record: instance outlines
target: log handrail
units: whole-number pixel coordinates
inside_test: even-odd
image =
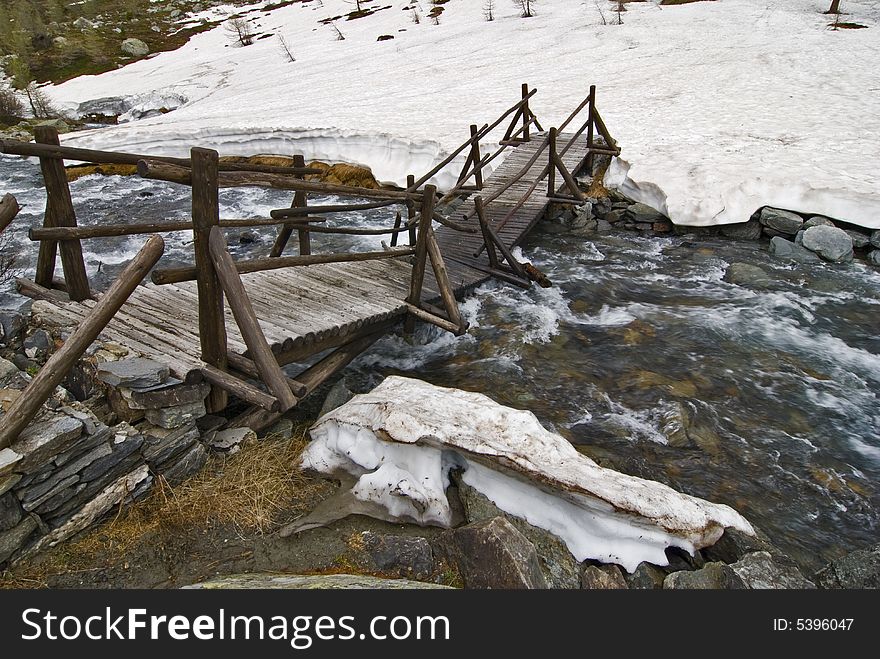
[[[159,236],[151,236],[132,261],[128,263],[107,291],[88,312],[86,316],[64,343],[46,362],[0,420],[0,449],[10,446],[38,412],[42,405],[66,376],[75,363],[104,329],[150,270],[158,261],[164,252],[164,240]]]
[[[21,209],[16,199],[12,194],[6,193],[0,200],[0,233],[2,233],[17,215]]]

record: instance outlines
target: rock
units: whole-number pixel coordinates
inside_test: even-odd
[[[262,437],[272,437],[278,439],[289,439],[293,436],[294,424],[292,420],[285,418],[283,418],[262,432]]]
[[[878,248],[880,248],[880,230],[876,230],[871,233],[869,240],[871,246]]]
[[[659,211],[646,204],[637,202],[626,207],[626,213],[627,219],[637,223],[644,223],[651,224],[669,220]]]
[[[8,475],[0,476],[0,495],[4,494],[17,485],[22,479],[22,475],[13,473]]]
[[[448,589],[448,586],[405,579],[387,579],[373,576],[342,574],[315,575],[266,574],[250,573],[249,574],[225,576],[183,587],[189,589],[292,589],[314,590],[325,589],[331,590],[384,589]]]
[[[801,247],[803,246],[803,236],[805,232],[805,230],[801,229],[803,230],[799,230],[795,236],[794,240],[794,244]]]
[[[3,563],[24,546],[38,527],[37,521],[31,516],[26,516],[13,528],[4,532],[0,532],[0,563]]]
[[[177,9],[173,9],[169,14],[169,18],[172,19],[178,18],[181,14],[181,10]]]
[[[142,454],[153,470],[160,470],[164,464],[185,453],[199,438],[200,434],[198,429],[193,423],[176,429],[170,430],[158,427],[152,427],[148,429],[142,429],[145,440],[142,450]]]
[[[753,288],[768,288],[772,283],[772,278],[760,267],[745,263],[735,262],[730,265],[724,276],[725,281],[738,285]]]
[[[39,359],[46,356],[49,352],[52,342],[51,336],[44,330],[36,330],[30,336],[26,337],[23,343],[23,348],[26,355],[33,359]]]
[[[207,451],[201,443],[195,442],[178,460],[169,466],[165,467],[161,474],[168,484],[173,487],[181,483],[194,474],[201,470],[206,464],[208,457]]]
[[[452,479],[458,489],[458,493],[467,521],[471,523],[491,520],[496,517],[503,517],[513,524],[535,547],[545,580],[549,588],[564,589],[576,589],[580,586],[579,565],[562,540],[548,531],[539,528],[518,517],[505,513],[484,495],[463,481],[458,472],[453,472]]]
[[[116,361],[103,363],[99,365],[96,376],[101,381],[114,387],[139,388],[145,388],[163,384],[169,376],[169,370],[167,366],[151,360],[142,358],[127,358]]]
[[[32,484],[27,487],[18,489],[16,493],[20,500],[25,510],[31,511],[48,499],[69,486],[79,481],[79,476],[75,474],[61,474],[59,470],[55,470],[49,478],[37,484]]]
[[[816,589],[815,584],[805,578],[796,567],[777,564],[769,552],[756,552],[748,554],[738,561],[730,566],[749,588],[754,589]]]
[[[735,563],[748,554],[756,552],[768,552],[777,556],[777,551],[771,544],[767,538],[760,530],[756,529],[753,536],[731,528],[728,528],[716,543],[703,549],[702,552],[707,560],[716,562]]]
[[[97,28],[97,23],[93,22],[89,20],[84,17],[80,17],[73,21],[73,26],[80,30],[91,30]]]
[[[759,219],[760,224],[783,234],[794,235],[801,229],[804,222],[800,216],[791,212],[779,209],[769,207],[765,207],[761,212]]]
[[[731,567],[722,563],[707,563],[702,569],[693,571],[685,571],[673,572],[666,577],[663,583],[663,589],[745,589],[749,588]]]
[[[58,36],[53,39],[53,46],[57,48],[62,49],[66,48],[69,43],[68,39],[62,36]]]
[[[845,229],[845,232],[849,235],[852,240],[854,248],[859,249],[867,247],[870,243],[870,236],[854,230]]]
[[[656,233],[671,233],[674,227],[672,223],[668,221],[659,221],[655,222],[651,225],[651,229]]]
[[[21,462],[17,465],[16,470],[27,473],[36,470],[53,459],[60,453],[66,450],[81,436],[83,429],[83,424],[80,420],[64,415],[51,416],[48,420],[31,423],[19,436],[18,440],[9,448],[22,456]]]
[[[666,573],[656,566],[643,561],[637,567],[635,571],[625,577],[629,585],[629,589],[662,589]]]
[[[43,537],[39,541],[26,555],[33,555],[45,548],[54,546],[90,526],[117,505],[145,479],[149,477],[149,468],[145,464],[135,470],[121,477],[105,488],[68,521],[62,526],[52,531]]]
[[[36,126],[44,126],[54,128],[58,133],[63,134],[70,132],[71,128],[69,124],[62,119],[57,118],[55,119],[43,120],[36,124]]]
[[[816,253],[825,260],[832,262],[851,262],[853,258],[853,240],[846,232],[838,228],[821,225],[812,227],[806,230],[803,237],[803,246]]]
[[[604,219],[598,219],[596,223],[596,231],[601,233],[611,231],[613,227],[611,223]]]
[[[21,371],[26,372],[33,368],[38,368],[38,365],[32,360],[28,359],[24,354],[17,353],[12,356],[12,363]]]
[[[238,239],[240,244],[252,244],[260,241],[260,236],[256,232],[251,230],[247,230],[240,233]]]
[[[601,566],[587,566],[581,578],[581,589],[628,589],[627,583],[619,569],[616,565],[603,565]]]
[[[204,401],[210,391],[210,386],[204,383],[189,385],[182,384],[148,390],[122,389],[121,393],[126,399],[130,408],[135,409],[155,409],[180,406]]]
[[[147,44],[139,39],[133,38],[129,38],[122,41],[121,48],[122,52],[133,57],[141,57],[149,54],[150,50]]]
[[[744,223],[724,225],[721,228],[721,234],[728,238],[739,240],[757,240],[761,237],[762,227],[761,223],[757,220],[750,220]]]
[[[144,442],[144,436],[132,429],[128,428],[119,434],[110,447],[111,451],[106,456],[95,459],[81,471],[80,478],[84,482],[95,480],[109,472],[140,448]]]
[[[205,436],[205,443],[210,447],[215,450],[232,454],[238,451],[241,443],[249,441],[256,441],[257,435],[253,430],[247,427],[241,427],[218,431],[214,431]]]
[[[19,368],[12,362],[1,357],[0,358],[0,387],[4,388],[8,386],[8,383],[19,376],[20,372]]]
[[[321,408],[318,416],[320,417],[348,402],[355,394],[348,387],[345,378],[342,378],[333,385],[327,395]]]
[[[21,520],[24,515],[24,512],[17,497],[13,494],[8,492],[0,496],[0,532],[5,532],[10,530],[16,526]]]
[[[880,266],[880,250],[872,250],[867,256],[868,262],[876,266]]]
[[[801,228],[805,230],[814,226],[826,226],[835,227],[833,221],[826,217],[822,216],[815,216],[808,218],[804,223]]]
[[[450,557],[458,569],[468,588],[485,589],[545,589],[547,585],[542,573],[535,547],[508,521],[500,516],[490,520],[467,525],[453,531],[449,551]]]
[[[0,476],[5,476],[13,472],[13,470],[23,458],[23,456],[10,448],[0,449]]]
[[[793,242],[789,241],[784,238],[776,236],[771,239],[769,250],[771,254],[779,258],[788,259],[800,263],[820,262],[819,257],[811,251]]]
[[[206,409],[203,401],[198,401],[193,403],[177,406],[153,410],[149,409],[145,411],[146,419],[155,425],[168,429],[176,428],[195,421],[206,414]]]
[[[57,476],[63,478],[76,474],[98,460],[111,455],[113,451],[109,442],[105,441],[76,459],[70,461],[62,468],[57,471]]]
[[[55,466],[60,467],[72,460],[77,460],[88,453],[101,444],[107,443],[113,433],[108,426],[103,426],[88,437],[83,437],[70,448],[57,456],[54,461]]]
[[[606,221],[610,224],[614,224],[619,222],[623,220],[623,217],[626,211],[621,209],[615,209],[605,214],[603,218]]]
[[[397,576],[418,579],[428,579],[432,576],[434,569],[433,551],[426,538],[388,535],[380,535],[365,531],[361,536],[364,548],[379,571],[386,574],[393,574]]]
[[[8,310],[4,310],[0,312],[0,345],[8,345],[17,338],[18,338],[27,325],[24,315],[16,311]]]
[[[204,434],[221,428],[227,423],[227,419],[223,415],[207,414],[206,415],[196,420],[196,426],[200,432]]]
[[[820,587],[828,589],[832,588],[855,589],[875,589],[880,588],[880,544],[871,548],[854,551],[847,555],[834,561],[816,575]]]

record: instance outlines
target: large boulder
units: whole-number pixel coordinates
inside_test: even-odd
[[[779,209],[769,207],[765,207],[761,212],[759,220],[762,225],[771,229],[785,234],[794,235],[801,229],[804,222],[800,216],[791,212]]]
[[[872,250],[867,257],[868,262],[876,266],[880,266],[880,249],[876,250]]]
[[[748,554],[738,561],[730,566],[749,588],[754,589],[816,589],[815,584],[805,578],[795,566],[777,563],[770,553],[762,551]]]
[[[453,532],[449,550],[450,557],[457,567],[467,587],[479,589],[546,589],[547,584],[543,576],[535,547],[505,518],[498,517],[493,519],[461,527]]]
[[[141,57],[149,54],[150,50],[148,45],[140,39],[134,38],[127,38],[122,42],[121,47],[122,52],[133,57]]]
[[[770,253],[778,258],[791,260],[800,263],[808,263],[821,261],[816,254],[802,246],[778,236],[771,238],[769,249]]]
[[[845,229],[846,233],[849,235],[853,242],[853,247],[857,249],[861,249],[869,246],[870,242],[870,236],[864,233],[855,230]]]
[[[581,578],[581,589],[599,589],[603,590],[624,589],[628,588],[627,583],[618,567],[614,565],[591,566],[586,567]]]
[[[869,588],[874,589],[880,588],[880,544],[872,548],[855,551],[835,561],[816,575],[820,586],[826,588],[863,589]]]
[[[657,222],[669,219],[659,211],[648,205],[643,203],[638,202],[627,206],[624,218],[637,223],[648,223],[652,224]]]
[[[673,572],[666,577],[663,584],[663,589],[748,589],[747,585],[731,567],[722,563],[708,563],[701,570]]]
[[[739,240],[757,240],[761,237],[762,229],[761,223],[757,220],[749,220],[748,222],[725,225],[722,226],[721,233],[726,237]]]
[[[772,285],[773,281],[771,277],[760,267],[745,263],[735,262],[730,265],[723,278],[727,282],[751,288],[766,288]]]
[[[821,225],[810,227],[803,233],[802,246],[816,253],[826,261],[835,262],[851,262],[853,258],[853,240],[844,230],[834,227]]]
[[[813,216],[804,222],[802,229],[805,230],[814,226],[827,226],[834,227],[836,226],[832,220],[826,217],[822,216]]]
[[[878,248],[880,248],[880,230],[876,230],[871,233],[869,240],[871,246]]]

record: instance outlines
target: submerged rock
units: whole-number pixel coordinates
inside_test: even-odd
[[[862,589],[867,588],[875,589],[880,588],[880,544],[872,548],[855,551],[835,561],[816,575],[820,586],[826,588]]]
[[[773,237],[770,242],[770,253],[779,258],[785,258],[800,263],[808,263],[820,261],[819,257],[814,253],[799,244],[789,241],[781,237]]]
[[[769,275],[761,268],[750,264],[737,262],[730,265],[724,276],[724,280],[737,285],[755,288],[766,288],[772,285],[773,281]]]
[[[451,468],[461,469],[463,482],[489,497],[499,508],[559,537],[579,562],[588,559],[617,563],[632,571],[643,561],[666,565],[666,547],[677,546],[689,552],[714,543],[728,526],[751,534],[751,525],[731,508],[682,494],[664,485],[605,469],[581,454],[562,437],[544,429],[533,414],[505,407],[480,394],[438,387],[410,378],[391,376],[370,393],[355,396],[351,401],[320,418],[310,431],[313,440],[303,453],[302,466],[330,474],[346,472],[357,479],[350,492],[355,501],[370,502],[378,509],[370,514],[393,520],[447,526],[453,522],[445,488]],[[296,522],[303,529],[310,521]]]
[[[803,236],[803,246],[816,253],[825,260],[833,262],[851,262],[853,258],[853,240],[844,230],[835,227],[823,226],[815,226],[806,230]]]

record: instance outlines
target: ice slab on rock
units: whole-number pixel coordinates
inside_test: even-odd
[[[451,469],[462,468],[464,481],[487,496],[501,509],[559,536],[578,560],[594,559],[617,563],[632,572],[642,560],[665,566],[665,548],[675,546],[690,552],[714,543],[728,526],[752,534],[752,526],[732,508],[680,493],[665,485],[605,469],[576,451],[563,437],[545,430],[532,413],[502,406],[481,394],[439,387],[413,379],[391,375],[369,394],[362,394],[321,417],[310,431],[313,440],[303,453],[302,466],[325,473],[345,472],[357,478],[351,492],[357,500],[375,503],[395,519],[449,527],[452,513],[445,493]]]

